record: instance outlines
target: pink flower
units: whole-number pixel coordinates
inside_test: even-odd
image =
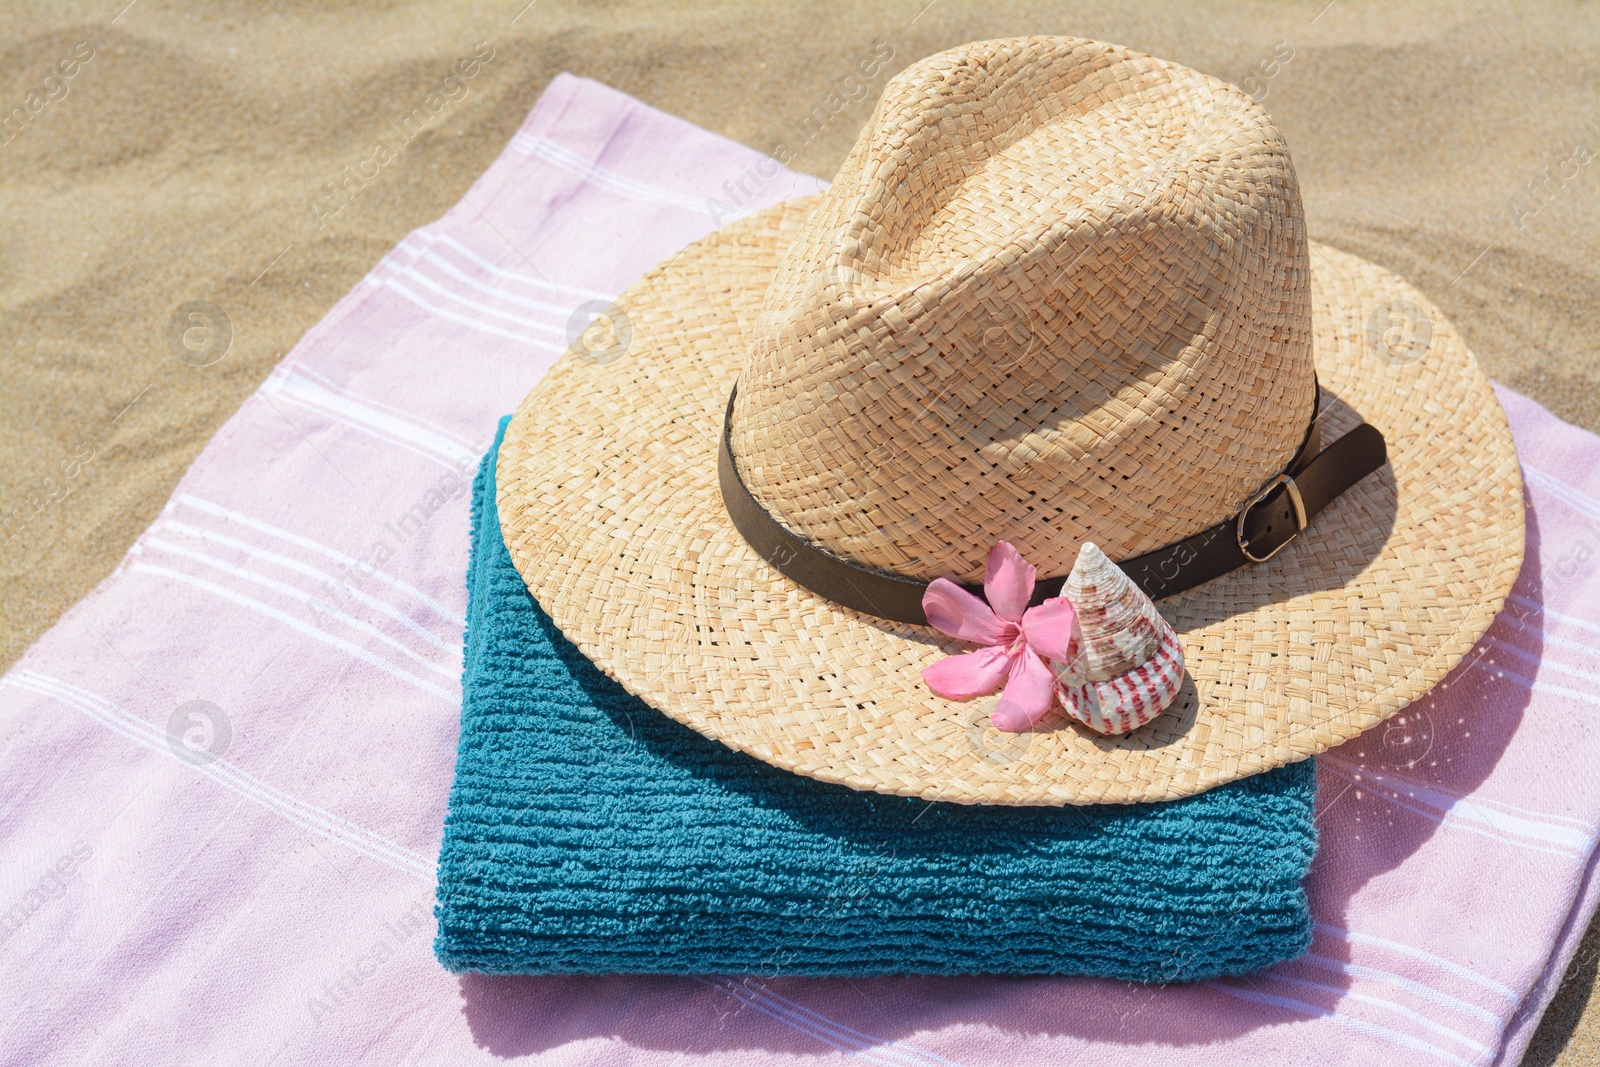
[[[998,730],[1025,732],[1049,710],[1054,694],[1054,679],[1046,660],[1070,661],[1075,617],[1074,606],[1064,597],[1051,598],[1032,608],[1027,606],[1035,587],[1036,571],[1010,543],[999,541],[986,559],[984,590],[988,604],[948,579],[935,579],[924,594],[923,605],[929,624],[951,637],[985,646],[979,651],[948,657],[921,672],[925,681],[936,694],[954,700],[966,700],[1004,688],[991,719]]]

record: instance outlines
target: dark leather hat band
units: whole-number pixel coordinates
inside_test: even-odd
[[[1315,411],[1300,448],[1286,469],[1246,502],[1237,515],[1176,543],[1118,563],[1131,579],[1153,599],[1175,595],[1253,563],[1266,561],[1300,535],[1311,519],[1347,489],[1388,462],[1384,440],[1379,430],[1364,422],[1326,448],[1320,448],[1319,411]],[[719,450],[719,480],[724,504],[736,529],[779,572],[810,591],[846,607],[887,620],[926,626],[922,600],[928,582],[863,567],[834,556],[791,532],[766,511],[745,486],[732,456],[730,441],[735,389],[728,402]],[[1034,604],[1059,594],[1065,575],[1038,580],[1033,599]],[[967,585],[968,590],[982,596],[981,586]]]

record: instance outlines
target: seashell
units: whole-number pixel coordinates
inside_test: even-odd
[[[1128,733],[1148,723],[1173,702],[1181,687],[1184,675],[1183,653],[1176,634],[1168,625],[1154,655],[1142,665],[1109,680],[1072,685],[1058,681],[1057,697],[1070,716],[1098,733],[1112,735]]]
[[[1150,721],[1175,700],[1184,676],[1184,658],[1178,637],[1147,596],[1093,542],[1085,542],[1061,592],[1077,609],[1072,660],[1050,662],[1057,679],[1057,696],[1069,715],[1101,734],[1124,734]]]

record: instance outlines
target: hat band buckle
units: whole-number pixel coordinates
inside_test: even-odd
[[[1299,488],[1294,478],[1288,473],[1283,473],[1268,483],[1247,501],[1237,516],[1235,528],[1235,540],[1242,555],[1251,562],[1260,563],[1271,559],[1299,537],[1308,525],[1307,511]],[[1284,540],[1265,554],[1259,556],[1253,553],[1245,531],[1247,520],[1252,510],[1280,487],[1283,487],[1292,503],[1296,529]]]
[[[1250,498],[1238,512],[1238,518],[1234,524],[1234,541],[1238,541],[1238,549],[1252,563],[1265,563],[1291,544],[1306,531],[1306,503],[1299,493],[1299,486],[1294,484],[1293,475],[1280,474]],[[1245,520],[1250,517],[1250,509],[1271,496],[1281,484],[1294,504],[1294,531],[1266,555],[1258,555],[1250,550],[1250,542],[1245,536]]]

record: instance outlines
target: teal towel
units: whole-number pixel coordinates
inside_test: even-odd
[[[439,866],[436,955],[450,970],[504,973],[737,973],[839,975],[906,973],[1087,974],[1139,981],[1185,981],[1246,972],[1298,955],[1310,945],[1311,919],[1301,881],[1314,854],[1314,766],[1309,760],[1178,801],[1151,805],[1048,809],[966,806],[852,791],[778,770],[696,734],[627,693],[575,650],[531,597],[504,548],[494,503],[498,437],[475,478],[460,742]]]

